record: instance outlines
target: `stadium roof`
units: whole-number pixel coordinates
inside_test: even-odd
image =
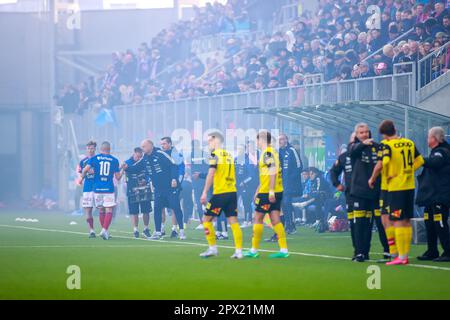
[[[427,129],[435,125],[446,126],[450,126],[450,117],[445,116],[429,111],[397,102],[391,101],[378,101],[359,101],[331,104],[324,104],[296,107],[260,108],[246,108],[245,112],[251,114],[267,114],[272,115],[281,119],[298,123],[302,125],[330,132],[350,132],[354,130],[354,125],[359,122],[366,122],[373,128],[377,128],[380,122],[385,119],[389,119],[393,120],[400,131],[409,133],[417,129]]]

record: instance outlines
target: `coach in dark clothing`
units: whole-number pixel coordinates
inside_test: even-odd
[[[430,129],[428,136],[428,145],[431,149],[429,157],[425,159],[424,168],[418,179],[419,185],[416,202],[420,206],[425,206],[424,217],[427,235],[428,250],[421,256],[417,258],[420,260],[431,260],[439,262],[446,261],[450,261],[450,241],[448,220],[449,216],[450,198],[450,146],[445,140],[445,133],[443,129],[439,127],[435,127]],[[444,251],[440,257],[437,244],[438,238],[439,239]]]
[[[330,179],[332,184],[337,190],[345,193],[347,215],[350,227],[351,238],[354,251],[353,259],[357,258],[356,257],[356,249],[354,221],[353,207],[353,201],[350,194],[351,188],[352,167],[351,163],[351,159],[348,154],[347,149],[341,153],[336,161],[331,168],[329,173]],[[343,172],[343,181],[342,183],[340,177]]]
[[[184,236],[183,216],[179,200],[178,185],[178,167],[170,156],[161,150],[154,147],[153,143],[149,140],[144,140],[141,145],[144,152],[143,162],[144,162],[147,173],[151,178],[151,182],[154,190],[154,211],[155,231],[151,239],[161,239],[161,234],[162,214],[163,208],[169,208],[174,211],[180,230],[180,238]],[[131,166],[127,169],[132,173],[133,166]]]
[[[294,210],[292,205],[293,197],[297,197],[302,195],[301,173],[303,169],[303,165],[299,153],[294,147],[290,145],[287,135],[281,134],[279,138],[280,150],[279,149],[280,164],[282,169],[283,191],[282,209],[287,233],[291,233],[295,232],[294,215]]]
[[[373,141],[367,124],[361,123],[356,125],[355,130],[355,141],[349,145],[348,151],[352,166],[351,189],[350,195],[353,201],[353,208],[355,228],[356,261],[361,262],[369,259],[370,246],[372,231],[372,227],[376,205],[379,201],[380,187],[380,178],[373,189],[369,187],[368,183],[378,159],[378,151],[379,145]],[[384,248],[385,252],[388,252],[388,244],[381,221],[381,217],[377,217],[376,221],[378,230],[380,233],[380,239]]]

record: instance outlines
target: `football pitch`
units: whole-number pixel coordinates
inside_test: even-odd
[[[425,250],[425,245],[413,245],[410,266],[388,266],[374,262],[382,256],[377,233],[373,234],[371,258],[373,262],[357,263],[349,261],[352,251],[349,233],[330,233],[318,234],[308,228],[300,228],[296,234],[287,236],[291,256],[286,259],[269,259],[268,254],[277,250],[277,243],[261,243],[261,256],[257,259],[232,260],[233,240],[218,241],[219,256],[203,260],[198,256],[206,247],[203,231],[193,230],[197,223],[189,225],[186,242],[168,238],[158,241],[132,238],[129,220],[119,215],[110,227],[112,239],[105,241],[100,238],[88,239],[84,217],[67,215],[61,212],[19,211],[1,210],[0,218],[0,299],[227,299],[450,299],[450,263],[437,264],[418,261],[414,258]],[[67,272],[69,266],[79,266],[81,289],[67,289],[67,280],[72,275]],[[371,274],[369,266],[379,266],[380,289],[369,289],[367,283]],[[251,244],[251,229],[247,227],[244,231],[244,248]],[[17,217],[40,220],[36,222],[15,221]],[[264,238],[269,237],[273,232],[265,227]]]

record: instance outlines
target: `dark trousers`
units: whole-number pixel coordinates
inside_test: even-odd
[[[424,219],[427,235],[428,253],[438,255],[438,238],[440,242],[445,254],[450,256],[450,241],[448,220],[449,216],[449,207],[442,205],[434,205],[425,207]]]
[[[175,215],[178,224],[180,229],[184,229],[183,220],[183,213],[180,204],[179,191],[159,192],[155,191],[154,198],[154,214],[155,232],[161,232],[162,216],[162,211],[164,208],[168,208],[172,209]]]
[[[227,232],[228,230],[227,224],[227,220],[225,215],[226,214],[222,213],[217,217],[217,221],[216,230],[219,232],[223,232],[223,231]],[[223,226],[222,224],[223,222]]]
[[[184,219],[184,223],[188,223],[189,220],[192,216],[194,206],[193,197],[193,192],[192,183],[188,181],[183,181],[182,186],[182,188],[180,194],[180,198],[182,206],[182,210]]]
[[[193,183],[194,201],[196,208],[197,213],[200,220],[201,221],[202,221],[203,213],[202,205],[200,201],[201,195],[203,191],[204,183],[198,181],[194,181]]]
[[[383,248],[383,252],[385,253],[389,253],[389,247],[384,227],[382,223],[381,216],[378,216],[374,214],[373,213],[370,219],[369,218],[368,226],[366,232],[365,246],[364,253],[367,257],[369,254],[371,246],[372,234],[372,233],[374,222],[375,224],[377,229],[380,242]]]
[[[295,228],[294,221],[294,210],[292,205],[293,201],[293,195],[288,193],[283,193],[282,204],[282,208],[284,219],[284,225],[288,230],[293,229]]]
[[[244,220],[250,222],[252,222],[252,218],[253,210],[252,205],[254,194],[255,193],[248,190],[244,190],[238,193],[241,197],[244,209]]]

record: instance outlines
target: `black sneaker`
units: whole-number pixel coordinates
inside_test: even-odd
[[[143,230],[143,233],[146,238],[150,238],[151,236],[150,230],[147,228]]]
[[[418,260],[423,261],[431,261],[435,259],[439,258],[439,253],[437,252],[433,253],[433,252],[426,251],[423,255],[417,257]]]
[[[90,232],[89,234],[89,238],[96,238],[96,236],[95,232]]]
[[[264,240],[267,242],[277,242],[278,240],[277,234],[275,233],[274,233],[271,238],[268,238]]]
[[[358,254],[355,258],[355,260],[353,261],[358,262],[364,262],[365,260],[364,255],[362,254]]]
[[[443,253],[440,257],[433,259],[434,262],[450,262],[450,254],[447,253]]]
[[[297,230],[294,226],[293,228],[289,229],[289,231],[287,231],[287,234],[294,234],[298,231]]]
[[[170,237],[171,238],[178,238],[178,232],[177,234],[176,230],[172,230]]]
[[[165,236],[166,235],[165,230],[162,230],[161,233],[161,237]]]
[[[137,230],[133,232],[134,239],[135,238],[139,238],[140,234],[139,235],[139,230],[138,232]]]

